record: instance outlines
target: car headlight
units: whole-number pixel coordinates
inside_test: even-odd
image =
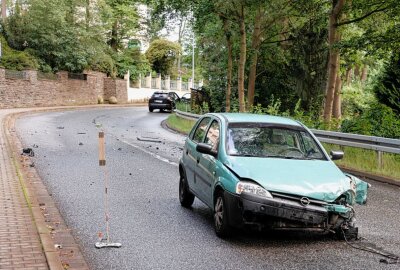
[[[242,181],[241,181],[237,183],[236,188],[236,192],[237,194],[246,193],[252,194],[267,198],[273,198],[270,192],[269,192],[262,187],[254,183]]]

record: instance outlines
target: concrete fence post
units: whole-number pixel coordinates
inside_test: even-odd
[[[189,78],[188,83],[188,90],[191,90],[189,89],[194,88],[194,83],[193,78]]]
[[[170,90],[170,83],[171,79],[170,81],[170,77],[171,76],[167,75],[165,77],[165,86],[166,90]]]
[[[150,72],[146,77],[146,83],[145,88],[151,88],[151,85],[152,77]]]
[[[156,79],[156,89],[161,90],[161,75],[162,74],[158,73]]]
[[[140,90],[142,87],[142,76],[140,73],[139,76],[137,80],[138,80],[138,81],[137,85]]]
[[[176,89],[177,88],[176,90],[178,91],[181,91],[182,87],[182,78],[180,77],[178,77],[176,81],[177,83]]]

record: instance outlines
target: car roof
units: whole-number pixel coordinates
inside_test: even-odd
[[[230,123],[248,122],[253,123],[266,123],[275,124],[288,125],[297,126],[301,127],[302,125],[298,122],[294,120],[288,118],[276,116],[266,115],[257,114],[245,113],[211,113],[211,115],[214,115],[221,118],[224,118]]]

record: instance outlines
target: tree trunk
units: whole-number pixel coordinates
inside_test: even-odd
[[[118,22],[117,20],[113,23],[112,27],[110,43],[111,48],[115,51],[119,50],[118,49]]]
[[[245,19],[244,4],[241,4],[240,7],[239,15],[240,37],[240,54],[238,72],[238,85],[239,107],[239,112],[244,112],[245,110],[244,89],[244,76],[245,72],[246,56],[246,38]]]
[[[340,75],[338,72],[335,85],[335,92],[333,104],[333,117],[336,119],[341,119],[341,96],[342,80]]]
[[[344,4],[345,0],[332,0],[332,10],[329,16],[329,49],[328,72],[328,80],[327,82],[326,93],[324,111],[324,122],[330,122],[332,115],[333,102],[334,98],[335,90],[336,78],[339,68],[339,51],[332,46],[341,39],[338,34],[338,30],[336,25],[338,21],[340,14]]]
[[[227,19],[223,19],[223,24],[226,37],[227,46],[228,52],[228,56],[227,75],[227,79],[226,100],[226,105],[225,110],[226,112],[230,112],[230,101],[231,95],[232,79],[233,59],[232,45],[231,34],[230,34],[228,21]]]
[[[361,82],[364,83],[366,82],[368,74],[368,66],[366,65],[364,65],[362,69],[361,78]]]
[[[347,86],[350,85],[351,81],[351,76],[352,70],[353,69],[349,68],[346,70],[345,81],[346,79],[346,84]]]
[[[260,7],[257,12],[255,19],[254,25],[254,29],[252,37],[252,46],[251,44],[252,51],[250,71],[249,72],[248,85],[247,106],[247,110],[249,110],[254,104],[255,85],[257,68],[257,64],[259,51],[258,51],[260,43],[261,37],[260,35],[261,31],[261,22],[264,11],[264,9]]]
[[[90,12],[90,0],[86,0],[85,11],[86,11],[85,14],[85,19],[86,29],[88,30],[90,26],[91,15]]]
[[[2,20],[4,21],[7,15],[7,0],[1,0],[1,10]]]
[[[354,75],[355,79],[359,80],[360,78],[360,66],[358,65],[356,65],[354,69]]]

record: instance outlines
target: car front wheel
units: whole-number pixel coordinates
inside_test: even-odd
[[[227,214],[224,196],[224,194],[222,191],[217,194],[214,205],[214,228],[217,236],[223,238],[229,236],[230,231]]]
[[[187,208],[191,207],[194,201],[195,196],[190,192],[187,184],[186,177],[183,175],[181,175],[179,185],[179,199],[182,206]]]
[[[149,112],[153,112],[153,108],[151,107],[149,107]]]

